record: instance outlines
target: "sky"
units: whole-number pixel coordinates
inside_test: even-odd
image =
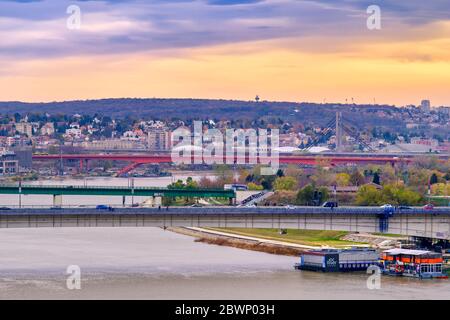
[[[0,0],[0,101],[27,101],[31,102],[130,97],[241,99],[252,100],[257,94],[264,100],[306,102],[371,103],[403,105],[418,104],[424,99],[430,99],[433,106],[450,105],[450,1],[446,0],[334,0],[89,0],[77,1],[55,0]],[[376,4],[381,10],[380,29],[370,30],[366,24],[371,15],[366,8]],[[80,28],[73,28],[74,12],[67,9],[72,4],[80,9]]]

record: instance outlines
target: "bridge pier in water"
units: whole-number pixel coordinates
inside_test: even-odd
[[[54,194],[53,197],[53,207],[62,207],[63,204],[62,195],[58,195]]]

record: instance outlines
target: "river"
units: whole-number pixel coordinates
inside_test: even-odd
[[[380,290],[370,290],[367,286],[367,275],[363,273],[329,274],[293,270],[297,258],[269,254],[194,242],[193,238],[156,228],[68,228],[64,229],[1,229],[0,234],[0,299],[445,299],[450,298],[450,282],[446,280],[420,280],[382,276]],[[66,269],[71,265],[79,266],[81,273],[81,290],[68,290]]]
[[[195,242],[193,238],[156,228],[74,228],[52,229],[0,229],[0,299],[297,299],[450,299],[450,280],[422,280],[382,276],[380,289],[370,290],[367,286],[368,275],[362,273],[330,274],[294,270],[293,266],[298,258],[275,255]],[[79,266],[81,273],[81,290],[68,290],[66,283],[68,266]],[[135,179],[135,185],[164,186],[171,182],[172,178]],[[107,178],[87,181],[89,185],[127,185],[128,180]],[[66,197],[65,204],[99,203],[99,197]],[[29,205],[46,204],[51,198],[29,196],[21,201]],[[35,183],[83,184],[85,180],[66,180],[62,182],[53,180]],[[5,196],[0,198],[2,205],[14,205],[16,198]],[[114,204],[117,199],[113,197],[105,197],[101,203]]]

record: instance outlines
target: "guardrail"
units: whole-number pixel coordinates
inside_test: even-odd
[[[27,214],[37,214],[41,213],[52,214],[62,214],[66,213],[75,214],[90,214],[94,213],[117,214],[152,214],[156,213],[185,214],[215,214],[244,215],[248,214],[267,215],[308,215],[321,214],[344,215],[355,215],[378,216],[386,214],[382,208],[374,207],[367,207],[363,208],[359,207],[342,207],[333,209],[320,207],[297,207],[293,208],[279,207],[232,207],[228,206],[218,207],[158,207],[152,208],[115,206],[113,211],[98,209],[94,206],[66,206],[55,209],[50,207],[41,206],[11,207],[5,208],[0,208],[0,215]],[[392,215],[450,215],[450,208],[436,208],[433,210],[427,210],[420,208],[414,208],[406,210],[398,210]]]
[[[124,189],[128,190],[132,189],[137,190],[147,190],[152,191],[156,190],[167,191],[172,191],[185,190],[203,192],[231,192],[230,190],[218,189],[219,188],[209,189],[202,188],[188,189],[176,189],[160,187],[149,187],[137,186],[133,187],[129,186],[95,186],[75,185],[71,186],[67,185],[27,185],[21,184],[23,185],[15,184],[0,184],[0,188],[22,188],[27,189],[25,188],[36,189],[47,189],[51,188],[58,189],[85,189],[100,190],[107,189],[120,190]]]

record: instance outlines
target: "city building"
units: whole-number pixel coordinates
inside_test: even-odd
[[[170,131],[162,129],[156,128],[154,128],[148,131],[148,149],[152,151],[169,151],[171,148],[171,135]]]
[[[450,116],[450,107],[443,106],[438,108],[438,112],[439,112],[447,116]]]
[[[41,135],[53,135],[55,131],[54,124],[50,122],[48,122],[41,127],[40,132]]]
[[[428,146],[433,148],[434,150],[439,144],[439,142],[435,139],[426,139],[415,137],[413,138],[411,138],[411,144],[416,144]]]
[[[11,151],[4,151],[0,153],[0,176],[13,175],[18,173],[19,171],[19,162],[15,153]]]
[[[29,137],[33,136],[32,135],[32,126],[30,123],[26,122],[17,122],[19,123],[15,123],[15,127],[16,131]]]
[[[424,144],[414,143],[395,143],[397,144],[387,145],[384,149],[380,150],[383,152],[390,153],[428,153],[437,151],[437,146],[433,146]]]
[[[17,147],[14,147],[9,150],[14,153],[18,162],[20,169],[23,169],[28,170],[32,168],[32,148],[29,146],[21,146]]]
[[[431,105],[430,100],[422,100],[420,107],[420,108],[422,112],[429,113],[431,110]]]
[[[106,139],[104,140],[100,140],[89,142],[86,141],[81,144],[82,147],[87,150],[130,150],[145,149],[144,145],[139,141],[128,140],[120,139]]]
[[[82,137],[81,129],[76,127],[72,127],[74,128],[66,129],[65,134],[66,138],[67,137],[78,139]]]

